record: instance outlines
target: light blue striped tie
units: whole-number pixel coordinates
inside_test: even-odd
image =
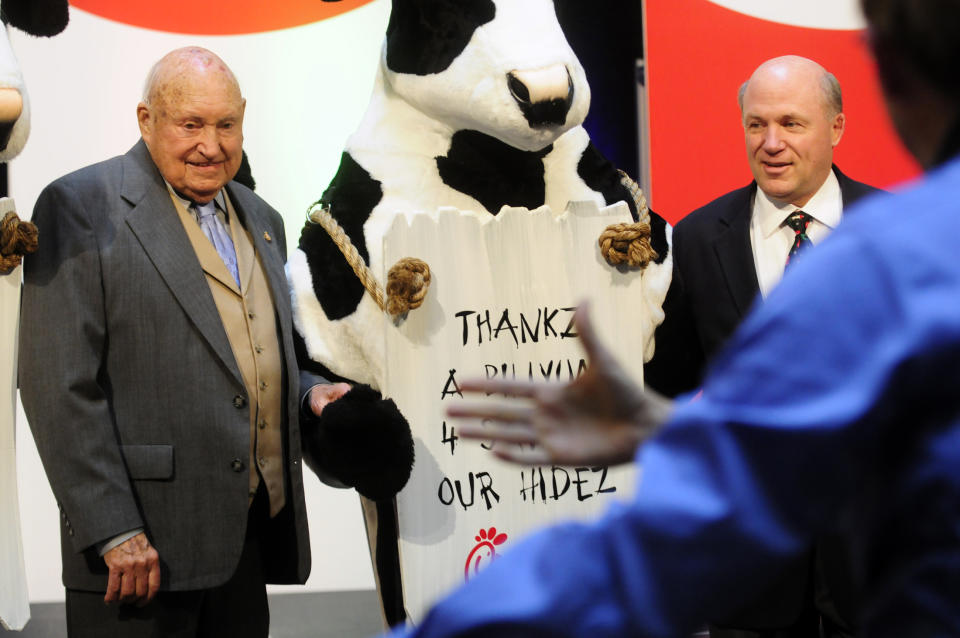
[[[215,203],[211,201],[204,204],[195,203],[194,206],[198,213],[200,226],[205,235],[212,243],[239,287],[240,283],[235,248],[226,225],[218,216]]]

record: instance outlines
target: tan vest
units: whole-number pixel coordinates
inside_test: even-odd
[[[285,504],[283,449],[281,424],[284,395],[282,385],[282,363],[275,314],[270,289],[260,259],[246,230],[242,227],[230,200],[223,190],[230,232],[236,251],[242,292],[209,239],[205,235],[194,217],[171,191],[171,196],[192,245],[204,271],[247,391],[250,409],[250,473],[249,496],[251,503],[261,479],[269,495],[270,515],[275,516]]]

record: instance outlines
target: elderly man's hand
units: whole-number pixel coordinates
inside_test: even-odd
[[[350,390],[352,386],[346,383],[340,382],[338,383],[317,385],[311,388],[309,394],[309,403],[311,411],[317,416],[320,416],[324,408],[330,403],[340,398]]]
[[[158,553],[152,546],[144,533],[139,533],[106,552],[103,557],[109,569],[107,589],[104,600],[107,604],[115,602],[143,606],[153,599],[159,589],[161,577]]]
[[[506,460],[522,464],[609,465],[631,461],[638,446],[654,434],[667,419],[672,411],[672,402],[652,392],[643,393],[607,349],[600,344],[590,322],[587,310],[584,306],[578,309],[575,318],[579,335],[590,362],[588,369],[577,380],[565,385],[513,380],[466,380],[459,385],[462,391],[504,394],[507,399],[475,404],[453,404],[448,409],[448,416],[481,419],[479,423],[460,424],[459,433],[461,437],[495,441],[494,454]]]

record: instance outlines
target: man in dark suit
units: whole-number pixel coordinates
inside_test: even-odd
[[[677,222],[673,232],[674,275],[664,306],[666,318],[655,334],[656,355],[645,368],[646,384],[671,397],[698,388],[708,362],[732,334],[757,299],[765,296],[777,284],[788,262],[808,246],[820,242],[840,221],[843,209],[876,188],[848,179],[833,163],[833,152],[842,137],[845,123],[840,86],[835,77],[812,60],[789,55],[764,62],[740,89],[739,98],[748,159],[755,180],[748,186],[729,192]],[[737,629],[710,627],[714,638],[805,638],[819,636],[821,622],[826,636],[849,636],[854,632],[855,601],[844,548],[832,539],[821,539],[810,558],[792,565],[764,599],[723,623]]]
[[[40,194],[33,215],[42,237],[41,249],[25,263],[19,380],[24,407],[61,512],[61,539],[69,636],[267,636],[269,621],[265,582],[302,583],[308,577],[310,558],[302,478],[301,432],[297,421],[301,402],[284,265],[285,239],[281,216],[250,190],[232,181],[241,163],[245,103],[234,75],[215,54],[191,47],[169,53],[152,68],[137,114],[142,139],[126,154],[80,170],[55,181]],[[346,391],[341,384],[315,386],[309,402],[316,412]]]

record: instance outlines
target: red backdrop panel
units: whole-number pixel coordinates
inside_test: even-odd
[[[650,124],[651,206],[672,223],[727,191],[748,184],[752,178],[748,167],[736,95],[740,85],[764,59],[793,53],[813,59],[838,76],[843,90],[846,131],[835,154],[835,161],[848,176],[883,188],[917,174],[920,170],[901,145],[888,121],[872,62],[860,31],[829,30],[798,27],[767,21],[726,9],[705,0],[645,0],[646,56]]]

